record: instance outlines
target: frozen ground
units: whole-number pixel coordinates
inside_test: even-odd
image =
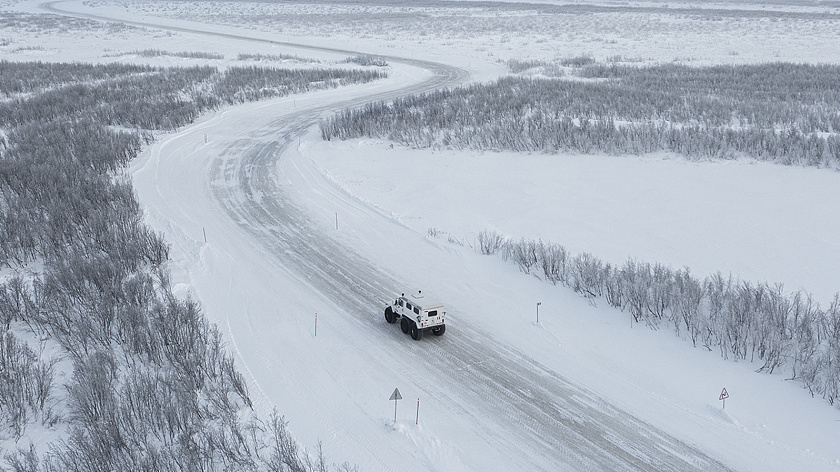
[[[236,34],[237,38],[140,27],[80,25],[81,30],[4,30],[3,58],[25,60],[150,61],[129,52],[150,48],[221,53],[220,66],[232,63],[240,52],[280,52],[337,61],[344,55],[245,39],[252,37],[448,63],[429,71],[391,59],[391,78],[381,83],[250,104],[218,112],[177,133],[163,136],[132,165],[136,187],[152,225],[165,232],[173,247],[173,268],[182,293],[198,297],[205,313],[225,330],[261,411],[277,406],[300,441],[311,448],[321,438],[331,461],[356,463],[364,470],[582,470],[725,468],[754,471],[840,470],[840,412],[778,375],[755,375],[755,365],[722,361],[717,354],[692,347],[666,331],[654,332],[629,326],[629,316],[603,306],[593,306],[571,292],[519,273],[515,266],[477,254],[469,247],[476,232],[490,228],[511,236],[552,240],[618,263],[628,256],[691,267],[699,276],[717,270],[812,291],[824,303],[840,286],[833,272],[839,252],[836,172],[738,162],[694,163],[663,155],[649,157],[555,156],[411,151],[380,142],[323,143],[312,121],[334,108],[405,90],[453,84],[466,78],[454,65],[483,80],[505,72],[496,59],[563,57],[589,53],[600,59],[616,55],[662,62],[684,57],[698,63],[798,60],[838,62],[838,22],[832,15],[800,15],[830,9],[771,7],[781,13],[704,16],[653,10],[564,13],[524,30],[542,16],[516,10],[506,19],[449,7],[440,13],[380,7],[381,15],[358,14],[356,21],[338,22],[353,7],[314,5],[226,3],[72,3],[57,6],[124,19]],[[448,332],[415,343],[384,321],[381,311],[390,293],[420,288],[448,304]],[[394,405],[387,399],[396,386],[404,395],[393,423]],[[461,244],[426,235],[430,227],[449,234]],[[36,4],[10,4],[6,11],[36,11]],[[717,397],[724,386],[732,396],[723,411]],[[167,57],[152,60],[168,64],[194,63],[186,59]],[[433,15],[434,21],[416,22],[419,14]],[[370,29],[371,17],[383,23]]]

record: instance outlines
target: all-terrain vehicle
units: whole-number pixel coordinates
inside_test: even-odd
[[[386,321],[392,324],[399,320],[402,332],[410,335],[415,340],[422,339],[424,332],[431,331],[433,335],[442,336],[445,331],[445,314],[442,304],[425,300],[420,291],[415,295],[408,297],[402,294],[391,305],[386,307],[384,312]]]

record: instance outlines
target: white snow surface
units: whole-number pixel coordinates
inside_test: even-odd
[[[840,199],[840,173],[821,169],[783,166],[748,160],[694,162],[664,153],[639,157],[596,155],[554,155],[502,152],[438,151],[391,149],[388,143],[366,140],[347,142],[324,142],[313,136],[312,145],[301,152],[332,182],[352,197],[376,208],[422,235],[432,227],[466,245],[475,246],[476,232],[487,228],[517,241],[521,238],[561,243],[574,253],[587,252],[620,267],[628,258],[664,263],[675,268],[687,266],[700,278],[718,271],[752,282],[782,283],[787,290],[803,289],[826,307],[840,287],[835,268],[840,267],[840,211],[832,205],[819,204]],[[412,178],[394,178],[402,173]]]
[[[550,241],[620,264],[629,257],[691,268],[700,277],[719,270],[749,281],[766,281],[809,291],[824,305],[840,287],[835,269],[840,265],[840,174],[829,170],[788,167],[746,161],[690,162],[673,155],[633,156],[554,155],[413,150],[375,140],[323,142],[315,125],[291,135],[271,134],[308,109],[327,115],[339,102],[397,90],[430,78],[429,71],[391,59],[388,80],[222,109],[175,133],[160,136],[130,167],[148,222],[171,241],[173,278],[180,294],[200,300],[203,313],[223,329],[260,414],[277,407],[302,445],[312,447],[322,440],[329,461],[357,463],[361,470],[460,471],[556,470],[563,461],[531,444],[514,421],[502,421],[503,399],[477,398],[470,385],[447,382],[435,373],[436,357],[416,355],[483,341],[465,336],[486,333],[487,362],[497,362],[493,353],[517,351],[540,364],[520,367],[554,373],[645,423],[696,448],[733,469],[748,471],[840,471],[840,410],[810,395],[784,373],[755,374],[756,363],[727,361],[674,335],[670,330],[652,331],[629,323],[628,315],[526,274],[497,258],[478,255],[472,248],[477,232],[489,228],[511,237]],[[228,21],[223,27],[197,15],[154,16],[145,6],[187,11],[187,3],[65,3],[58,8],[135,21],[234,34],[236,39],[141,27],[109,33],[107,29],[42,35],[25,31],[3,32],[2,58],[18,60],[136,61],[171,66],[201,62],[171,57],[147,59],[128,54],[146,48],[215,51],[226,58],[202,62],[225,67],[241,52],[284,53],[335,61],[347,54],[248,41],[248,37],[435,61],[467,69],[472,80],[488,80],[505,72],[485,48],[500,44],[492,27],[465,42],[433,35],[420,41],[410,37],[342,36],[341,26],[334,33],[278,32]],[[218,195],[259,202],[272,196],[239,193],[224,169],[234,169],[251,142],[269,143],[275,140],[295,143],[282,149],[274,171],[285,195],[303,212],[315,237],[332,241],[398,282],[386,292],[422,290],[447,305],[447,334],[415,343],[381,316],[387,299],[362,311],[335,303],[336,299],[267,244],[274,228],[254,228],[256,221],[228,213]],[[665,20],[712,28],[701,43],[675,33],[659,58],[653,43],[617,33],[611,40],[587,42],[585,49],[557,51],[560,56],[590,53],[600,58],[616,52],[669,62],[678,54],[708,63],[790,60],[808,43],[831,46],[800,56],[800,60],[840,62],[837,33],[818,35],[827,26],[824,20],[696,19],[678,17]],[[508,52],[524,58],[544,56],[543,43],[519,30],[512,36],[534,47]],[[4,10],[42,12],[36,3],[5,3]],[[734,35],[740,26],[751,35],[775,39],[751,44]],[[233,12],[262,4],[219,4]],[[724,411],[718,397],[723,387],[731,394]],[[402,393],[394,422],[393,388]],[[587,25],[622,21],[617,14]],[[428,236],[431,227],[444,236]]]

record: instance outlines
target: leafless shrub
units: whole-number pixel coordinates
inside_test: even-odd
[[[294,61],[312,63],[321,62],[311,58],[306,58],[295,55],[281,54],[258,54],[240,53],[237,57],[238,60],[243,61],[248,60],[260,62],[261,61]]]
[[[588,55],[580,55],[582,56],[577,56],[561,59],[560,63],[564,66],[569,67],[574,67],[579,68],[590,65],[595,63],[595,57]]]
[[[344,60],[345,63],[355,63],[360,65],[365,66],[388,67],[388,62],[384,59],[379,57],[368,55],[361,55],[350,57]]]
[[[666,150],[695,159],[730,159],[743,156],[790,165],[840,168],[840,115],[834,111],[840,106],[840,66],[779,63],[700,68],[668,64],[652,67],[594,63],[577,68],[579,75],[596,81],[563,80],[513,76],[488,84],[476,84],[366,106],[342,112],[320,122],[323,139],[345,139],[363,136],[391,139],[416,148],[441,147],[459,149],[594,153],[637,154]],[[513,68],[527,67],[532,64],[514,62]]]
[[[518,74],[533,68],[547,65],[547,62],[538,60],[528,60],[510,59],[506,63],[510,72],[514,74]]]
[[[506,240],[503,236],[497,233],[484,230],[478,233],[478,241],[480,250],[482,254],[487,255],[496,254],[503,246]]]
[[[221,54],[196,51],[191,51],[171,52],[155,49],[146,49],[142,50],[134,51],[130,54],[136,54],[142,57],[152,57],[169,56],[194,59],[222,59],[225,57]]]
[[[6,331],[0,338],[0,422],[4,428],[3,435],[9,432],[16,440],[22,437],[28,423],[40,415],[43,423],[49,425],[52,421],[51,402],[55,373],[53,361],[41,361],[31,349],[10,331]]]
[[[6,453],[5,458],[9,472],[38,472],[39,468],[39,461],[34,444],[30,443],[27,450],[18,449],[15,453]]]

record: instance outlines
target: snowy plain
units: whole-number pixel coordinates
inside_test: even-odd
[[[447,349],[476,324],[493,334],[493,341],[517,348],[549,370],[609,401],[611,405],[700,449],[733,469],[761,471],[840,470],[840,412],[779,375],[755,374],[756,365],[722,360],[717,353],[694,348],[665,329],[656,333],[629,323],[630,316],[518,271],[515,266],[472,250],[476,233],[488,228],[513,237],[554,241],[619,264],[628,257],[687,267],[700,276],[719,270],[752,281],[782,282],[790,289],[804,288],[825,304],[840,287],[835,269],[840,259],[839,173],[822,169],[804,169],[749,162],[688,162],[676,156],[560,156],[410,150],[379,141],[323,142],[315,126],[303,131],[277,162],[276,175],[321,238],[330,238],[402,283],[393,292],[422,289],[447,303],[450,329],[444,337],[415,344],[380,316],[386,300],[362,313],[341,307],[307,281],[308,276],[283,266],[214,201],[214,190],[227,182],[211,180],[214,165],[234,160],[239,139],[274,139],[263,133],[295,111],[417,83],[429,77],[426,71],[391,60],[390,78],[380,83],[244,105],[222,110],[176,133],[161,136],[131,168],[148,220],[173,243],[173,272],[182,292],[201,301],[204,313],[221,326],[247,377],[258,409],[278,408],[303,446],[322,440],[331,461],[356,463],[364,470],[518,470],[523,465],[554,471],[558,457],[522,457],[534,449],[500,425],[475,415],[501,403],[462,404],[469,392],[456,389],[439,399],[432,378],[389,347]],[[830,17],[768,17],[746,15],[713,19],[648,11],[587,14],[565,19],[577,42],[538,36],[550,29],[510,30],[506,41],[492,22],[469,10],[459,13],[484,28],[416,36],[418,12],[386,11],[393,28],[359,34],[350,27],[335,26],[329,36],[324,27],[352,6],[337,6],[333,17],[323,12],[326,4],[273,6],[280,9],[310,9],[306,29],[291,21],[275,34],[270,23],[249,23],[236,13],[251,8],[255,17],[270,18],[271,4],[100,3],[67,2],[60,8],[134,21],[143,21],[445,63],[469,70],[472,80],[487,80],[506,72],[499,59],[561,57],[590,53],[600,59],[617,54],[650,62],[689,58],[693,64],[776,60],[840,62],[840,22]],[[208,63],[224,67],[242,52],[284,53],[339,61],[340,54],[146,27],[45,33],[14,31],[2,57],[17,60],[141,61],[169,65]],[[149,60],[130,53],[151,47],[175,51],[198,50],[224,53],[224,59],[202,61],[167,57]],[[404,396],[395,424],[389,395],[397,386]],[[769,8],[820,13],[829,8],[801,5]],[[41,12],[37,4],[5,4],[9,10]],[[731,395],[724,411],[717,397],[724,386]],[[526,14],[512,9],[509,25]],[[535,319],[536,302],[541,302],[539,324]],[[429,236],[430,227],[448,236]]]

